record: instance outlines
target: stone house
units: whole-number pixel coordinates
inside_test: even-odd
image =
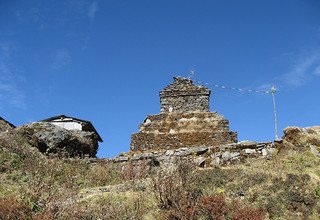
[[[76,131],[92,132],[95,134],[97,141],[102,142],[103,142],[102,138],[101,137],[91,122],[86,120],[76,118],[63,115],[59,115],[46,119],[42,120],[41,122],[48,122],[54,125],[58,126],[67,130]]]

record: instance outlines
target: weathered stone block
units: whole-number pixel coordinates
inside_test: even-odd
[[[216,157],[212,160],[212,164],[215,168],[216,167],[220,166],[221,162],[221,161],[220,157]]]
[[[163,148],[167,149],[172,148],[188,147],[209,146],[214,146],[216,145],[237,142],[237,133],[233,132],[186,132],[182,133],[170,134],[146,133],[139,133],[131,135],[131,150],[139,150],[156,149]]]
[[[128,160],[129,158],[125,156],[119,156],[114,158],[114,162],[118,163],[123,162],[129,161]]]
[[[195,159],[195,161],[196,165],[200,167],[204,167],[206,159],[203,157],[199,157]]]
[[[254,149],[246,148],[248,149],[244,149],[244,153],[247,154],[252,154],[256,153],[256,150]]]
[[[228,151],[227,151],[223,153],[221,157],[222,157],[223,160],[229,160],[231,157],[231,153]]]

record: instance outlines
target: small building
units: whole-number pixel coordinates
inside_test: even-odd
[[[6,132],[15,128],[15,126],[1,117],[0,118],[0,132]]]
[[[91,122],[86,120],[76,118],[63,115],[59,115],[46,119],[42,120],[42,122],[48,122],[52,124],[63,128],[67,130],[75,130],[89,132],[94,132],[97,137],[97,141],[102,142],[103,142],[102,138],[96,130]]]

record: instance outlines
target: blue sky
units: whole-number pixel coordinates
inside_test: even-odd
[[[161,1],[83,0],[52,1],[20,0],[0,0],[0,116],[17,125],[23,124],[61,114],[82,118],[92,121],[104,140],[100,147],[98,157],[110,157],[129,150],[130,138],[131,133],[137,132],[140,124],[148,114],[157,114],[160,110],[158,92],[172,81],[173,76],[189,76],[190,70],[195,70],[195,80],[213,84],[219,84],[232,87],[265,90],[275,84],[278,89],[277,96],[279,127],[280,131],[287,126],[305,126],[320,125],[320,1],[314,0],[250,0],[239,1],[231,0],[189,1],[165,0]],[[249,140],[266,141],[274,139],[272,99],[270,95],[238,92],[218,89],[208,86],[212,89],[211,110],[218,112],[230,120],[231,129],[238,132],[239,140]]]

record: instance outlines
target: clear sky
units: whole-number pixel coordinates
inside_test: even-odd
[[[241,1],[231,0],[163,0],[159,1],[151,0],[104,0],[68,0],[64,1],[48,0],[44,1],[30,0],[0,0],[0,116],[17,125],[23,124],[62,114],[92,121],[94,125],[104,140],[98,152],[98,157],[110,157],[129,150],[131,133],[138,132],[138,126],[148,114],[157,114],[160,110],[158,92],[172,81],[172,77],[177,75],[188,77],[190,70],[196,70],[195,79],[203,82],[241,88],[268,90],[273,84],[279,89],[276,93],[280,134],[282,129],[288,126],[305,126],[320,125],[320,0],[245,0]],[[272,95],[237,92],[208,87],[212,89],[211,104],[211,111],[217,111],[230,120],[231,130],[238,132],[239,140],[270,141],[274,139]]]

